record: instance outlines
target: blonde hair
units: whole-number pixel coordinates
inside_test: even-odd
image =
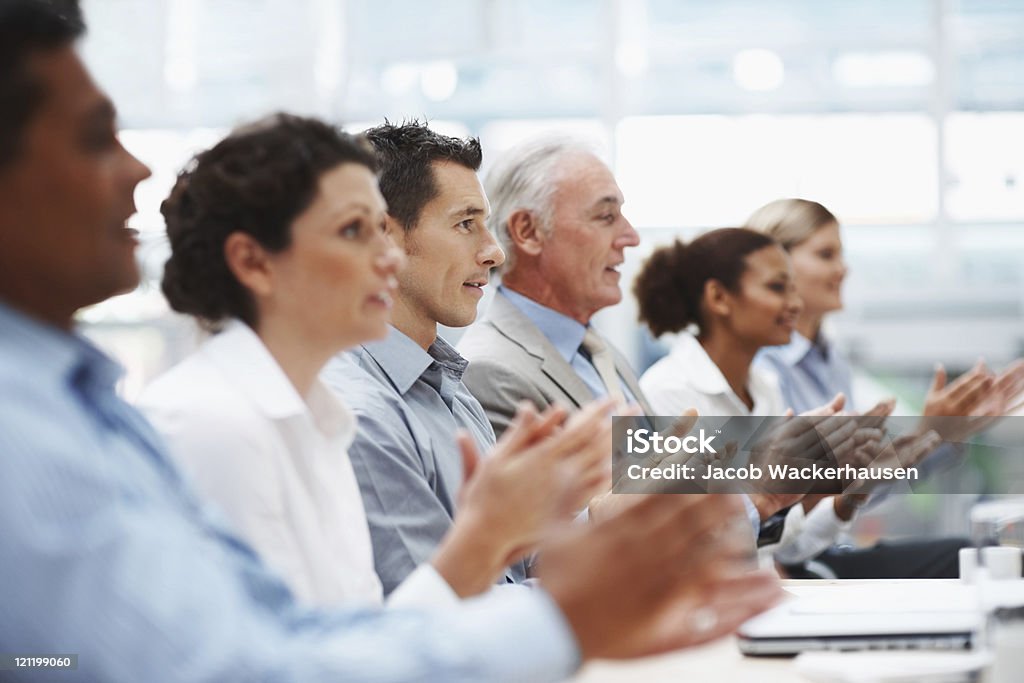
[[[788,198],[773,201],[761,207],[750,216],[745,225],[750,228],[767,234],[788,251],[806,240],[817,230],[831,224],[838,224],[836,217],[820,203],[808,200],[795,198]]]

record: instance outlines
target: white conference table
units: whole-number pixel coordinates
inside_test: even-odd
[[[799,675],[795,669],[792,658],[754,658],[746,657],[740,653],[733,637],[727,637],[708,645],[656,657],[646,658],[627,663],[613,663],[599,662],[586,666],[576,678],[572,679],[573,683],[618,683],[640,681],[647,683],[687,683],[755,681],[759,683],[807,683],[807,679]]]
[[[694,683],[708,681],[719,683],[754,681],[758,683],[807,683],[807,679],[797,672],[793,658],[767,657],[747,657],[740,653],[734,637],[726,637],[708,645],[623,663],[599,662],[588,665],[573,679],[572,683],[618,683],[638,681],[654,683]],[[844,586],[870,584],[891,586],[895,584],[952,581],[940,579],[919,579],[915,580],[787,580],[782,582],[784,588],[793,588],[794,592],[805,593],[807,588],[813,587],[815,591],[842,591]]]

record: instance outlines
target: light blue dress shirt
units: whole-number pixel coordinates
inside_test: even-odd
[[[858,409],[853,393],[851,369],[845,357],[821,333],[814,343],[794,330],[788,345],[761,348],[755,359],[755,363],[775,373],[787,407],[791,407],[798,414],[821,406],[832,400],[841,391],[846,397],[846,410]],[[938,470],[958,464],[965,449],[964,444],[944,443],[925,458],[918,466],[920,476],[927,477]],[[886,484],[875,489],[871,499],[871,505],[877,504],[893,491],[904,488]]]
[[[778,378],[785,405],[799,414],[826,404],[840,392],[845,394],[847,407],[851,408],[855,405],[852,393],[852,383],[850,366],[843,355],[826,339],[821,334],[816,342],[812,342],[794,330],[788,345],[761,348],[754,363],[773,372]]]
[[[608,392],[597,370],[588,357],[581,352],[580,348],[588,328],[572,318],[540,304],[510,289],[499,287],[499,291],[528,318],[552,344],[563,358],[573,369],[597,398],[607,397]],[[635,404],[636,398],[624,381],[619,376],[619,383],[627,401]]]
[[[321,375],[321,380],[340,395],[358,416],[358,427],[349,454],[361,491],[371,534],[376,570],[387,596],[421,564],[430,560],[453,522],[458,494],[463,482],[462,456],[454,435],[458,429],[467,429],[474,439],[481,456],[486,456],[495,445],[495,434],[480,403],[471,394],[461,379],[469,362],[439,336],[427,351],[393,326],[384,340],[366,344],[332,359]],[[521,583],[526,579],[526,565],[520,561],[507,570],[505,582]]]
[[[359,609],[324,612],[300,609],[281,580],[264,568],[250,548],[199,504],[182,481],[149,423],[114,394],[120,368],[86,341],[30,319],[0,304],[0,573],[0,652],[7,654],[78,654],[78,670],[61,673],[38,671],[1,672],[1,679],[126,682],[149,681],[559,681],[579,665],[574,640],[558,608],[542,590],[499,592],[438,613]]]

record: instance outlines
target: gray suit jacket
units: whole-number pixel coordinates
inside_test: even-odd
[[[483,318],[470,327],[458,344],[458,350],[470,363],[462,379],[473,395],[483,406],[496,434],[500,437],[514,416],[517,404],[526,399],[542,410],[557,400],[571,408],[577,408],[594,399],[593,393],[537,327],[499,291]],[[645,414],[652,414],[628,361],[612,346],[616,369],[640,404]]]

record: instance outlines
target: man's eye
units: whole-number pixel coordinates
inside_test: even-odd
[[[82,138],[82,142],[87,149],[100,151],[108,149],[116,145],[117,141],[116,132],[111,128],[102,127],[86,131]]]
[[[460,228],[461,228],[467,231],[472,231],[474,224],[474,219],[466,219],[458,224]]]
[[[599,220],[607,224],[613,223],[615,219],[615,215],[611,214],[600,215]]]
[[[786,285],[783,283],[769,283],[768,288],[772,291],[778,293],[786,293]]]

